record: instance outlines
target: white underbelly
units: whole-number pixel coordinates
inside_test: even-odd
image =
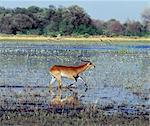
[[[63,73],[61,73],[61,76],[64,77],[69,77],[67,74]]]

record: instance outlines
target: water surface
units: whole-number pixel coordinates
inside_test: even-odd
[[[94,103],[98,105],[113,105],[113,111],[116,111],[118,106],[126,105],[123,111],[125,110],[129,112],[136,112],[129,110],[134,107],[136,111],[136,109],[142,106],[143,112],[150,112],[150,78],[150,44],[132,44],[134,45],[126,44],[111,44],[109,43],[105,44],[101,43],[83,44],[78,43],[72,44],[64,43],[49,43],[45,42],[41,43],[35,43],[31,42],[25,43],[21,43],[1,42],[0,46],[0,100],[3,107],[7,103],[9,108],[13,107],[13,104],[21,101],[36,102],[40,102],[48,104],[52,97],[49,92],[48,86],[51,79],[51,77],[48,72],[48,68],[54,64],[61,65],[78,65],[81,63],[81,59],[88,60],[92,61],[96,66],[96,68],[88,70],[80,75],[86,80],[89,88],[85,93],[85,88],[82,81],[78,81],[76,91],[81,102],[85,104],[90,104]],[[63,78],[63,86],[69,85],[73,81]],[[62,91],[62,97],[64,97],[72,94],[72,92],[67,90],[68,91]],[[57,91],[55,88],[54,91],[57,96]],[[56,87],[57,83],[52,86]]]

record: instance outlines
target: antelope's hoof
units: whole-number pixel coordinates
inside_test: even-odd
[[[86,83],[85,85],[85,89],[86,87],[85,92],[88,90],[88,87]]]
[[[75,84],[71,84],[67,87],[70,88],[76,88],[76,85]]]
[[[88,90],[88,87],[86,87],[85,92]]]

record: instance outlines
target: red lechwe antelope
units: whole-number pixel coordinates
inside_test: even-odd
[[[79,76],[79,74],[92,67],[96,67],[95,66],[92,62],[88,61],[83,61],[83,60],[81,61],[86,62],[78,66],[67,66],[55,65],[49,68],[49,72],[52,77],[51,81],[50,82],[50,88],[51,86],[51,84],[55,82],[56,79],[58,82],[58,87],[61,88],[61,77],[64,77],[74,80],[74,83],[70,85],[69,86],[73,85],[76,81],[77,82],[78,79],[81,79],[84,83],[87,88],[87,86],[85,82],[82,77]],[[49,89],[51,90],[51,88]]]

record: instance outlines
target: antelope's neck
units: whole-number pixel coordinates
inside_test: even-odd
[[[88,68],[87,64],[82,64],[77,67],[77,72],[78,74],[83,72],[84,71]]]

